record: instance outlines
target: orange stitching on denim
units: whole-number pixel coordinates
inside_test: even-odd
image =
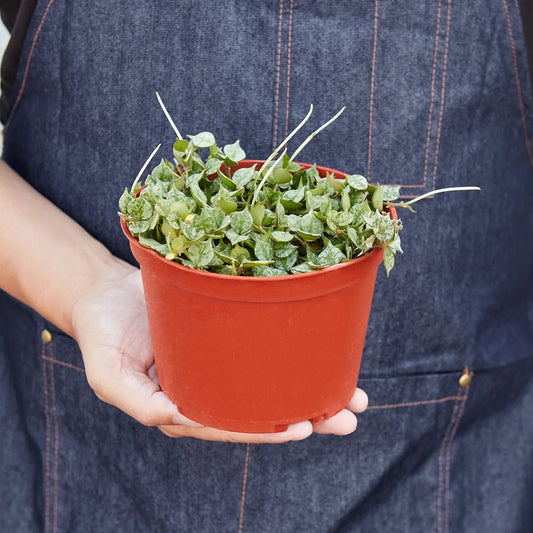
[[[449,401],[461,399],[461,396],[450,396],[436,399],[426,400],[413,402],[393,404],[389,404],[372,406],[368,406],[367,410],[387,409],[391,408],[406,407],[431,404],[440,403]]]
[[[289,15],[288,43],[287,58],[287,76],[286,99],[286,110],[285,133],[285,137],[289,136],[288,135],[289,113],[290,87],[291,67],[291,59],[292,37],[292,30],[293,8],[293,0],[290,1]]]
[[[447,444],[446,459],[446,472],[445,495],[445,525],[444,532],[449,533],[449,519],[450,497],[449,491],[450,487],[451,452],[451,447],[464,412],[465,405],[468,395],[468,391],[469,387],[467,387],[463,396],[458,416],[457,416],[455,424]]]
[[[527,151],[531,164],[533,164],[533,155],[529,139],[529,134],[527,128],[524,106],[520,81],[516,49],[508,6],[507,0],[503,0],[503,3],[505,11],[509,38],[511,43],[514,69],[520,110],[521,114],[521,118]]]
[[[283,6],[284,0],[280,0],[279,18],[278,29],[278,45],[277,49],[276,70],[276,79],[275,98],[274,121],[274,143],[273,149],[276,147],[277,143],[278,121],[279,111],[279,99],[280,81],[281,59],[282,30],[283,10]]]
[[[372,144],[373,113],[374,95],[375,71],[377,44],[378,22],[378,0],[375,0],[374,25],[374,32],[373,53],[372,58],[371,81],[370,106],[369,129],[368,151],[367,178],[370,179]]]
[[[43,359],[51,362],[57,364],[76,370],[81,372],[85,372],[85,369],[65,362],[56,359],[45,355],[42,356]]]
[[[26,63],[25,69],[21,86],[14,104],[4,128],[4,133],[6,132],[10,124],[22,96],[26,83],[30,65],[34,51],[37,39],[43,26],[46,17],[54,0],[49,0],[49,2],[42,17],[39,25],[34,36],[28,57]]]
[[[249,459],[250,443],[246,443],[246,447],[245,462],[244,469],[242,489],[241,502],[241,507],[240,512],[238,533],[242,533],[243,528],[244,510],[246,490],[247,477],[248,473],[248,465]]]
[[[434,59],[433,58],[432,77],[430,99],[430,105],[428,121],[425,156],[424,173],[424,179],[423,186],[425,187],[427,179],[427,173],[429,157],[429,151],[432,117],[434,100],[435,92],[434,94],[436,73],[436,66],[438,54],[439,37],[441,18],[442,0],[439,0],[437,19],[437,26],[435,38]]]
[[[438,533],[442,533],[441,521],[442,511],[442,496],[443,474],[444,468],[443,463],[444,451],[456,419],[456,415],[458,410],[458,403],[457,401],[454,405],[450,421],[446,429],[444,437],[439,450],[438,465],[439,478],[438,479],[437,506],[437,527]],[[459,395],[460,387],[458,389],[458,400],[462,397]]]
[[[48,531],[49,527],[50,499],[50,424],[49,413],[48,384],[47,372],[46,368],[47,364],[44,358],[45,349],[43,343],[43,368],[44,402],[46,432],[45,443],[45,531]]]
[[[444,106],[444,102],[446,81],[447,65],[449,46],[450,27],[451,17],[451,0],[448,0],[448,6],[445,41],[444,50],[443,71],[442,77],[441,98],[439,116],[437,136],[435,151],[435,156],[433,172],[433,188],[435,188],[440,143],[440,139]]]
[[[54,364],[51,364],[50,374],[52,398],[52,410],[54,426],[54,490],[53,513],[53,533],[57,532],[58,526],[58,466],[59,444],[59,432],[57,415],[55,387],[54,370]],[[53,357],[53,342],[50,345],[50,351]]]

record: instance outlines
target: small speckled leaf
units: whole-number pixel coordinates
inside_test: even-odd
[[[211,158],[206,161],[205,169],[206,173],[209,176],[216,173],[220,168],[222,164],[222,160],[213,158]]]
[[[195,267],[199,268],[206,267],[210,265],[214,258],[214,252],[211,241],[209,240],[194,243],[189,246],[187,252],[188,257]]]
[[[395,260],[394,253],[389,247],[385,247],[387,248],[384,248],[384,265],[386,270],[387,276],[388,276],[390,272],[394,265]]]
[[[284,242],[282,243],[290,242],[293,238],[294,237],[291,233],[287,232],[279,231],[273,231],[271,235],[272,239],[277,242]]]
[[[235,185],[239,188],[246,186],[254,177],[256,173],[255,166],[247,168],[242,168],[237,170],[233,173],[232,180]]]
[[[153,212],[153,206],[148,200],[141,196],[142,197],[134,198],[128,203],[128,214],[133,218],[137,220],[146,220],[151,219]]]
[[[209,132],[202,132],[195,135],[189,137],[191,141],[196,147],[201,148],[208,148],[216,144],[215,138],[213,134]]]
[[[245,241],[249,238],[248,235],[242,235],[238,233],[230,228],[229,228],[225,230],[225,234],[226,236],[230,241],[232,245],[235,245],[241,242]]]
[[[382,186],[383,196],[383,200],[386,201],[394,201],[398,199],[400,195],[400,190],[401,186]]]
[[[205,194],[201,189],[198,183],[199,182],[193,182],[190,186],[190,192],[192,196],[196,202],[200,207],[202,207],[206,206],[207,202],[207,198]]]
[[[322,221],[317,218],[314,211],[310,211],[300,219],[300,230],[304,233],[310,235],[321,235],[324,228]]]
[[[233,230],[242,235],[248,234],[252,230],[253,224],[253,218],[248,209],[246,208],[241,211],[234,212],[231,217],[231,226]]]
[[[367,189],[368,185],[367,179],[361,175],[353,174],[355,175],[350,175],[346,176],[346,179],[351,188],[356,191],[363,191]]]
[[[266,239],[259,239],[255,244],[255,255],[258,260],[263,261],[271,261],[274,256],[274,249],[270,241]]]
[[[238,139],[235,143],[226,145],[224,146],[223,151],[226,157],[233,162],[237,163],[244,159],[245,159],[246,155],[244,151],[240,146]]]
[[[337,248],[330,243],[318,256],[318,260],[320,265],[326,266],[327,265],[332,266],[338,264],[342,261],[346,259],[345,255]]]
[[[143,246],[147,248],[152,249],[156,251],[161,255],[166,256],[170,251],[167,245],[159,242],[153,239],[145,237],[141,235],[139,238],[139,243]]]
[[[125,189],[119,200],[119,207],[121,212],[125,214],[128,212],[128,207],[129,203],[133,200],[134,197],[129,193],[127,188],[125,188]]]

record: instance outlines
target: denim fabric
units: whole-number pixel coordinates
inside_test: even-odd
[[[240,139],[250,158],[264,158],[314,103],[309,131],[346,104],[346,113],[308,146],[299,159],[367,176],[374,182],[402,185],[405,198],[442,186],[481,185],[482,193],[449,194],[418,204],[417,213],[402,212],[404,254],[389,277],[378,275],[359,382],[372,401],[355,434],[343,438],[314,436],[303,442],[277,446],[219,444],[167,438],[97,400],[86,383],[81,355],[74,341],[7,296],[0,296],[0,417],[4,431],[1,438],[0,515],[7,531],[85,531],[415,532],[532,532],[533,426],[533,215],[528,205],[533,194],[532,105],[526,54],[516,0],[374,2],[346,0],[319,2],[284,0],[211,2],[207,1],[155,2],[39,0],[25,44],[5,133],[3,158],[26,179],[120,257],[133,261],[116,216],[117,200],[155,145],[163,142],[162,156],[169,157],[173,134],[153,94],[158,90],[183,134],[212,130],[221,144]],[[475,372],[470,388],[457,387],[464,366]],[[46,327],[52,331],[52,342],[43,346],[39,332]]]

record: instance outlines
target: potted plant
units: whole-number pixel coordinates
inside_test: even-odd
[[[281,432],[291,423],[308,419],[317,422],[335,414],[347,404],[356,386],[377,269],[382,260],[388,275],[397,252],[401,250],[399,233],[402,227],[394,207],[407,207],[425,196],[406,202],[397,202],[399,188],[370,185],[363,176],[296,162],[297,156],[313,137],[342,114],[343,109],[311,135],[289,156],[286,145],[307,121],[313,109],[265,161],[247,160],[239,141],[219,147],[212,133],[204,132],[183,138],[160,102],[178,137],[173,146],[174,162],[162,159],[141,185],[140,179],[158,149],[152,153],[129,190],[125,190],[119,201],[122,228],[130,242],[132,252],[140,265],[160,386],[183,414],[201,423],[226,430],[246,432]]]

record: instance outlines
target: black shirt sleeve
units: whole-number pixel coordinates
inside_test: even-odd
[[[0,70],[1,78],[0,118],[5,125],[7,108],[12,93],[21,51],[31,18],[33,14],[37,0],[0,0],[0,14],[4,24],[11,34],[9,42],[4,53]]]

